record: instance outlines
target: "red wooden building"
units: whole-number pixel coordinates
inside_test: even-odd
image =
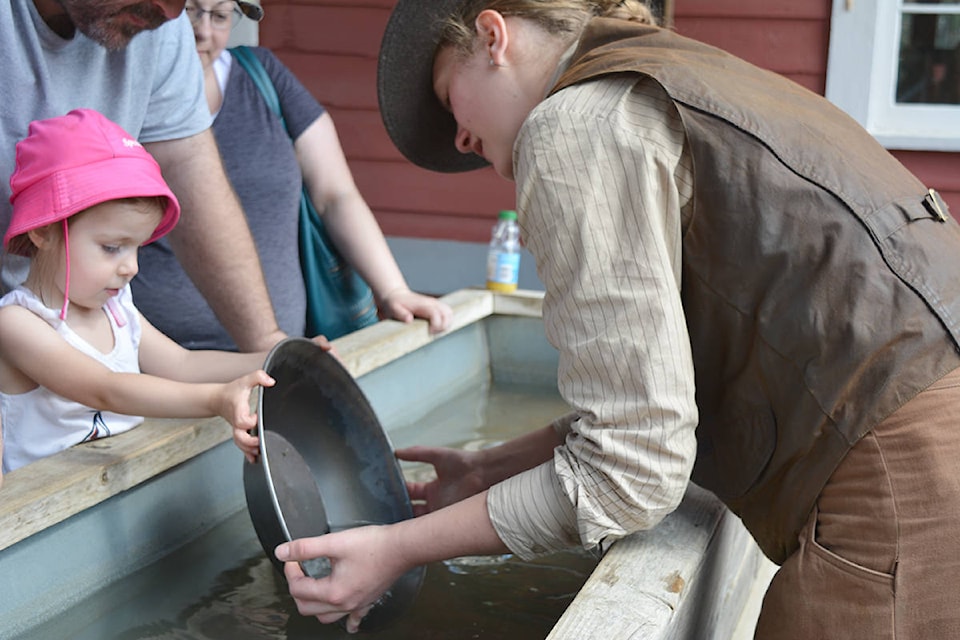
[[[274,50],[331,112],[358,185],[374,211],[385,233],[392,238],[418,238],[486,244],[493,220],[500,209],[514,207],[513,187],[489,169],[465,174],[446,175],[426,171],[407,162],[392,146],[378,114],[375,77],[380,38],[395,0],[269,0],[265,2],[266,16],[260,26],[260,43]],[[832,13],[836,0],[673,0],[673,27],[680,33],[723,48],[754,63],[780,73],[823,95],[826,89]],[[939,190],[955,215],[960,214],[960,153],[922,150],[894,151],[901,161],[930,186]]]

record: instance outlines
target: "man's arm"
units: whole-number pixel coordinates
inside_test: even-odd
[[[170,243],[181,264],[242,351],[260,351],[268,349],[285,336],[279,329],[267,290],[258,255],[242,209],[225,173],[214,137],[209,129],[190,137],[143,144],[161,166],[164,177],[180,202],[183,214],[178,224],[170,235]]]

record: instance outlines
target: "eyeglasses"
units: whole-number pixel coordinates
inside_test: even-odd
[[[186,5],[184,10],[193,26],[198,26],[202,21],[205,15],[209,15],[211,28],[217,30],[228,30],[233,28],[237,23],[242,15],[240,11],[235,5],[231,10],[223,9],[218,9],[206,10],[200,7],[193,5]]]

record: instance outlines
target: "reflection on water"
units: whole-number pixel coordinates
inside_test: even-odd
[[[231,517],[188,546],[81,603],[85,616],[64,613],[44,637],[68,637],[80,640],[163,640],[332,639],[352,637],[338,625],[325,625],[299,615],[282,577],[261,550],[247,512],[243,511]],[[460,558],[428,566],[423,587],[413,607],[390,627],[368,635],[386,640],[483,639],[544,639],[594,567],[597,559],[584,551],[570,551],[527,563],[510,555]],[[555,392],[526,389],[473,389],[409,424],[390,431],[395,447],[424,443],[474,448],[485,447],[528,429],[542,426],[567,409]],[[407,478],[425,479],[431,471],[428,466],[404,464]],[[68,626],[69,620],[90,619],[90,609],[101,611],[99,619],[82,629]]]
[[[429,566],[421,593],[411,610],[384,631],[369,635],[391,640],[423,640],[465,638],[504,639],[532,639],[545,637],[596,563],[587,553],[568,553],[552,557],[548,561],[523,562],[511,556],[488,558],[466,558]],[[354,638],[338,625],[321,625],[313,619],[300,616],[286,590],[283,579],[262,553],[220,573],[206,593],[173,617],[144,623],[109,636],[121,640],[238,640],[272,638],[293,640]],[[149,602],[144,600],[141,620],[151,620]]]

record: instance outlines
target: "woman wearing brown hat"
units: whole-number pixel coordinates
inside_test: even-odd
[[[560,352],[559,387],[575,412],[555,424],[497,448],[477,453],[412,448],[397,455],[434,463],[439,480],[410,490],[431,512],[411,521],[297,541],[277,549],[282,560],[330,556],[334,573],[324,581],[305,578],[293,562],[285,570],[301,611],[329,622],[346,615],[351,629],[386,586],[411,566],[453,556],[510,551],[525,558],[571,545],[603,548],[622,536],[654,526],[678,504],[690,479],[716,493],[743,521],[766,554],[782,566],[766,593],[757,638],[960,638],[960,341],[960,230],[937,193],[927,189],[858,125],[818,95],[716,49],[653,26],[644,7],[635,1],[521,0],[399,0],[383,38],[379,74],[381,112],[395,144],[413,163],[439,171],[463,171],[490,163],[500,175],[515,182],[520,225],[545,287],[544,318],[547,335]]]

